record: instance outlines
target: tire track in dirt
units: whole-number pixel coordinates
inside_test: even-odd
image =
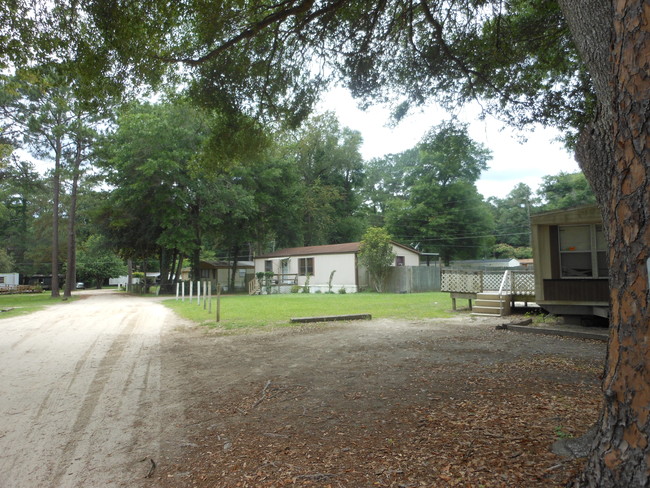
[[[169,396],[169,405],[161,404],[161,342],[163,331],[170,326],[176,317],[155,301],[116,294],[102,293],[87,299],[60,305],[22,318],[0,320],[0,469],[0,488],[47,487],[55,488],[97,486],[106,487],[137,487],[142,483],[151,463],[140,463],[143,458],[156,458],[160,449],[159,435],[170,416],[176,415],[182,403]]]
[[[137,325],[135,320],[130,320],[111,345],[104,355],[99,364],[98,369],[88,389],[71,430],[73,434],[83,434],[87,429],[100,401],[101,397],[108,385],[110,378],[117,363],[122,357],[132,334]],[[80,440],[76,435],[68,440],[59,459],[52,482],[52,486],[58,486],[65,475],[75,456],[77,446]],[[129,383],[124,383],[126,389]],[[71,380],[75,381],[76,377]]]

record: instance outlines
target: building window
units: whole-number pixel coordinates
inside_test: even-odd
[[[4,284],[5,282],[5,278],[4,276],[0,276],[0,284]]]
[[[273,272],[273,264],[272,260],[265,260],[264,265],[264,271],[267,272]]]
[[[210,269],[201,269],[200,272],[201,278],[208,279],[210,278]]]
[[[396,266],[405,266],[405,256],[396,256]]]
[[[314,258],[299,258],[298,262],[299,268],[299,275],[301,276],[314,275]]]
[[[595,225],[559,226],[559,233],[561,278],[607,278],[608,274],[607,261],[607,248],[602,225]]]

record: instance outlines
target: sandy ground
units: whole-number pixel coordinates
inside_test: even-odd
[[[150,300],[109,293],[85,292],[85,299],[51,307],[43,311],[23,317],[0,320],[0,487],[5,488],[38,487],[84,487],[133,486],[133,479],[143,479],[152,465],[149,459],[157,456],[164,431],[172,424],[168,420],[181,406],[168,396],[161,398],[161,337],[171,324],[171,314],[163,306]]]
[[[565,400],[574,385],[590,392],[597,388],[596,370],[604,357],[604,343],[499,331],[493,327],[503,319],[464,317],[410,322],[385,320],[321,324],[231,334],[188,325],[156,301],[112,293],[86,291],[83,299],[21,318],[0,320],[0,488],[47,487],[276,486],[292,472],[292,486],[310,486],[325,469],[336,472],[337,486],[409,486],[405,469],[353,468],[366,465],[384,440],[404,438],[415,411],[456,409],[459,402],[493,396],[497,388],[505,395],[519,396],[524,405],[537,394],[537,401]],[[570,420],[555,412],[541,428],[546,432],[559,422],[571,429]],[[421,486],[431,485],[432,475],[441,476],[431,465],[421,466]],[[515,369],[526,390],[509,380]],[[579,364],[587,372],[572,370],[568,365]]]

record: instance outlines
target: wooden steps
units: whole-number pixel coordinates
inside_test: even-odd
[[[511,295],[502,295],[500,298],[498,292],[483,292],[476,295],[475,301],[472,307],[472,315],[499,316],[509,315],[511,311],[510,305],[511,299]]]

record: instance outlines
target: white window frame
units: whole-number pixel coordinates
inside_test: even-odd
[[[299,276],[313,276],[315,271],[315,261],[314,257],[305,257],[298,259],[298,272]]]

